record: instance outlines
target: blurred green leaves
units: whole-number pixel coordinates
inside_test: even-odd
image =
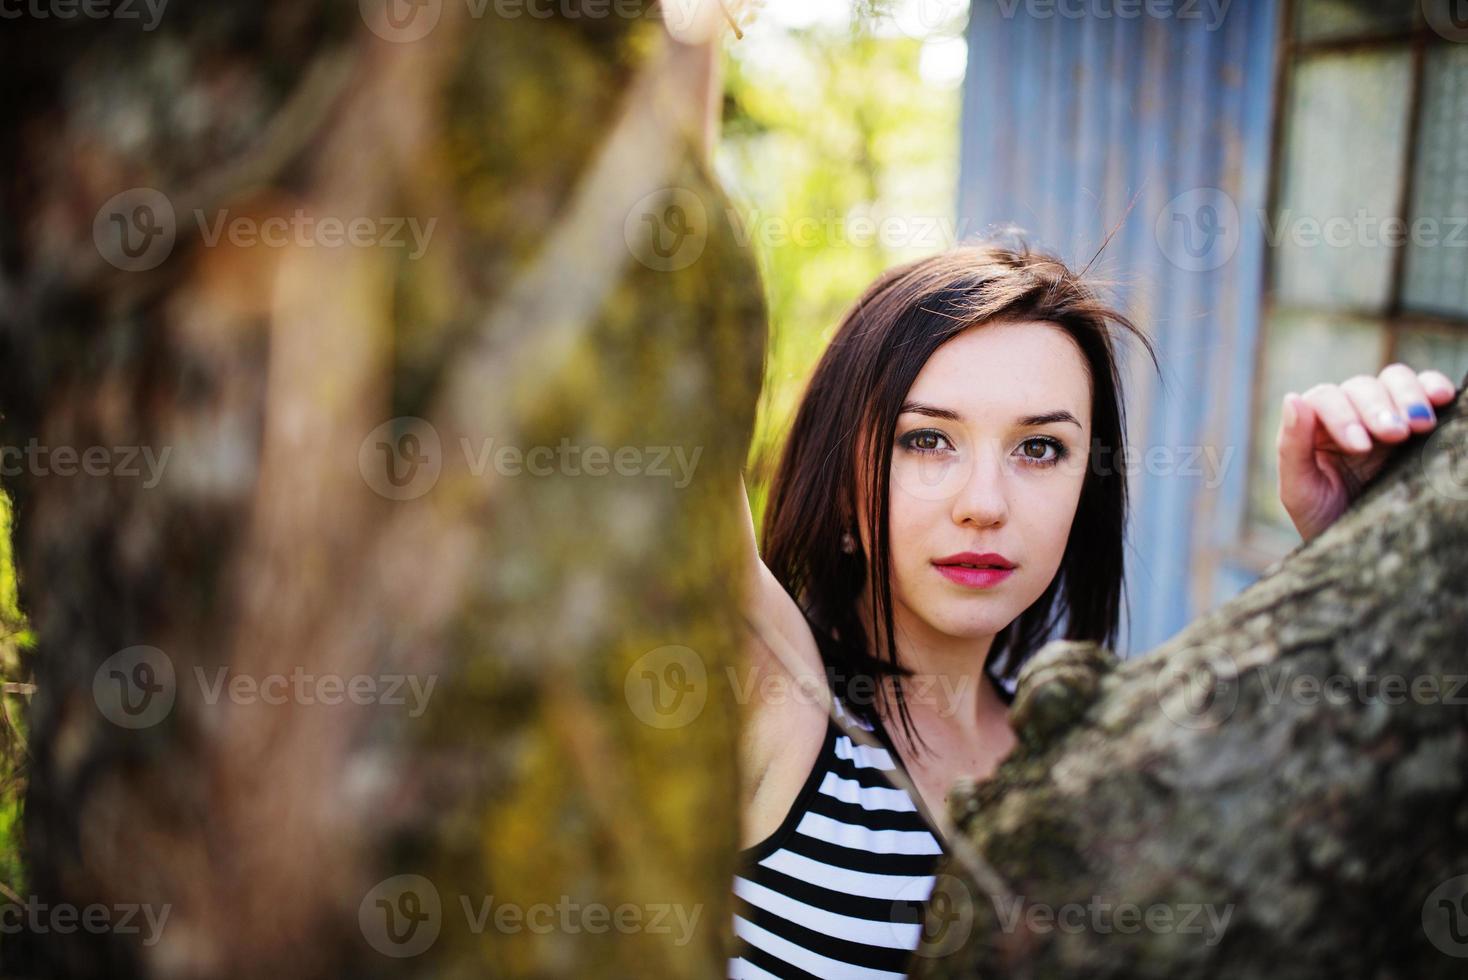
[[[747,480],[757,523],[780,447],[811,369],[844,313],[877,275],[894,264],[937,252],[953,244],[961,84],[965,51],[960,22],[922,39],[900,29],[886,6],[857,0],[849,4],[766,5],[742,39],[726,41],[723,131],[715,160],[723,182],[738,203],[764,279],[771,317],[769,360]]]
[[[25,733],[24,724],[25,691],[29,685],[29,672],[22,662],[22,652],[32,644],[32,637],[19,608],[17,586],[11,547],[11,510],[8,498],[0,491],[0,883],[19,895],[24,892],[20,809],[24,788]]]

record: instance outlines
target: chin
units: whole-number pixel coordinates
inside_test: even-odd
[[[948,636],[964,638],[979,638],[996,634],[1016,618],[1017,613],[1011,614],[1007,607],[1002,609],[991,606],[982,610],[971,608],[956,608],[950,607],[935,611],[928,621],[935,629]]]

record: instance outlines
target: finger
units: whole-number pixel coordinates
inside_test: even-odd
[[[1317,423],[1317,416],[1310,404],[1299,394],[1288,392],[1284,397],[1281,410],[1281,425],[1277,440],[1279,486],[1282,501],[1291,512],[1301,501],[1286,498],[1287,494],[1309,494],[1320,478],[1315,460],[1314,433]]]
[[[1351,402],[1361,420],[1375,441],[1395,443],[1405,440],[1411,434],[1411,429],[1404,415],[1398,410],[1391,391],[1382,378],[1365,375],[1356,375],[1341,384],[1341,389]],[[1411,379],[1415,384],[1415,374]]]
[[[1367,431],[1355,406],[1340,386],[1329,384],[1313,386],[1301,396],[1314,411],[1320,425],[1340,448],[1350,453],[1366,453],[1372,448],[1373,440]]]
[[[1380,380],[1392,394],[1392,401],[1396,403],[1396,410],[1416,432],[1424,433],[1437,425],[1437,412],[1433,412],[1433,402],[1427,395],[1427,389],[1419,373],[1401,362],[1381,368]]]
[[[1455,383],[1440,371],[1430,369],[1419,373],[1419,379],[1433,404],[1441,404],[1453,400],[1457,393],[1457,387]]]
[[[1405,363],[1396,362],[1385,367],[1379,374],[1380,381],[1386,388],[1399,416],[1405,419],[1412,430],[1418,432],[1426,432],[1435,427],[1437,420],[1425,387],[1419,375]]]

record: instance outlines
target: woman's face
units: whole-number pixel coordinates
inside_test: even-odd
[[[1091,434],[1091,383],[1087,365],[1071,337],[1053,323],[1028,321],[985,324],[965,331],[936,350],[912,384],[898,419],[891,454],[890,509],[890,578],[899,637],[914,630],[952,637],[975,637],[996,634],[1029,607],[1053,581],[1064,552],[1087,469]],[[1014,566],[1009,572],[983,572],[961,567],[972,560],[967,554],[997,553]],[[871,554],[865,515],[858,524],[866,553]]]

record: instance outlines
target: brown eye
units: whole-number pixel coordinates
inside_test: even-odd
[[[939,431],[931,429],[913,431],[906,434],[898,439],[898,444],[906,450],[918,453],[931,453],[942,452],[951,448],[946,436]]]
[[[1063,443],[1049,437],[1035,437],[1024,441],[1021,445],[1021,452],[1028,464],[1040,467],[1046,467],[1056,464],[1067,456],[1068,450]],[[1054,449],[1053,455],[1046,455],[1046,451]],[[1038,455],[1033,451],[1031,447],[1038,447]]]

